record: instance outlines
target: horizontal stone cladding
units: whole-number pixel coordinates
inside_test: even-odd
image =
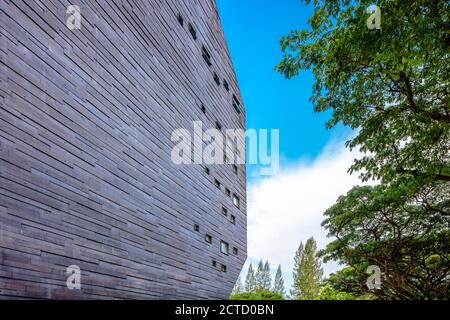
[[[176,165],[171,161],[172,131],[178,128],[192,128],[194,121],[202,121],[205,129],[220,123],[222,128],[245,129],[245,112],[215,3],[210,0],[110,0],[106,1],[74,0],[70,4],[80,6],[81,28],[73,30],[68,27],[67,1],[55,0],[35,1],[1,0],[0,6],[0,299],[227,299],[246,259],[246,165],[233,166],[228,164],[206,166],[202,164]],[[68,266],[77,266],[81,269],[80,289],[67,286]],[[221,241],[228,243],[229,254],[221,253]],[[233,194],[240,199],[239,209],[233,203]],[[233,95],[241,104],[233,107]]]

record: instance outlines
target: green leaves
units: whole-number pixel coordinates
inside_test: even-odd
[[[265,290],[259,290],[255,292],[246,292],[238,294],[231,295],[229,299],[230,300],[284,300],[282,295],[278,293]]]
[[[319,253],[326,260],[339,260],[352,267],[346,277],[352,278],[340,282],[339,288],[347,287],[348,292],[355,292],[355,285],[361,293],[370,293],[381,298],[426,299],[441,299],[450,297],[450,279],[448,275],[450,270],[450,233],[446,216],[450,214],[450,207],[448,201],[450,186],[444,183],[433,183],[412,192],[413,196],[408,195],[414,187],[408,184],[397,185],[389,187],[383,185],[355,187],[344,196],[339,198],[336,204],[325,212],[326,219],[322,224],[335,240]],[[371,292],[364,286],[363,276],[368,265],[376,265],[383,269],[384,275],[381,291]]]
[[[319,259],[317,256],[317,249],[315,240],[310,237],[303,248],[303,243],[301,243],[296,253],[293,277],[293,287],[291,291],[291,294],[294,299],[301,300],[311,300],[316,299],[320,292],[323,273]]]
[[[434,179],[449,181],[450,116],[449,101],[449,64],[445,63],[449,57],[448,45],[442,39],[446,37],[450,6],[447,1],[377,1],[382,11],[382,30],[369,30],[366,26],[368,1],[360,1],[350,5],[348,1],[315,1],[315,10],[308,29],[292,32],[280,41],[284,57],[275,69],[290,79],[302,70],[312,69],[316,80],[311,100],[316,111],[333,110],[332,116],[326,127],[331,127],[340,122],[355,129],[359,129],[357,136],[348,143],[351,148],[359,148],[368,155],[357,161],[350,171],[364,170],[363,179],[381,179],[385,182],[393,181],[401,174],[413,179],[422,173]]]

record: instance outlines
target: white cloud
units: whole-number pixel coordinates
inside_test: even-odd
[[[357,152],[351,152],[345,148],[343,142],[329,144],[313,162],[301,161],[286,168],[282,168],[276,175],[249,183],[248,190],[248,255],[249,259],[243,270],[244,277],[249,263],[261,259],[269,259],[273,270],[281,263],[285,276],[286,288],[288,289],[292,282],[291,275],[294,255],[301,241],[305,242],[309,237],[313,236],[317,242],[319,248],[324,248],[330,240],[326,236],[326,231],[321,226],[324,211],[336,202],[338,197],[344,194],[355,185],[361,184],[357,174],[350,175],[346,172],[356,157],[360,157]],[[325,275],[337,270],[341,267],[334,263],[324,265]]]

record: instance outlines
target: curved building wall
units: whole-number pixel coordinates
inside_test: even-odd
[[[204,128],[245,128],[245,114],[214,0],[153,0],[73,1],[81,10],[81,29],[70,30],[67,25],[67,1],[56,0],[36,1],[5,0],[0,3],[0,298],[96,299],[100,298],[139,299],[220,299],[228,297],[246,258],[246,165],[176,165],[171,161],[172,133],[177,128],[193,129],[193,121],[202,121]],[[68,286],[67,281],[73,275],[66,273],[69,266],[80,267],[80,289]],[[220,252],[221,240],[229,244],[228,256]],[[233,194],[240,199],[239,209],[233,203]],[[204,56],[203,45],[210,56],[210,64]]]

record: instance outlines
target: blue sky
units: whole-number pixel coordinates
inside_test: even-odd
[[[279,38],[293,30],[307,27],[307,22],[312,13],[312,6],[306,6],[298,0],[268,1],[244,0],[217,0],[222,25],[235,69],[246,110],[247,128],[280,130],[280,171],[274,176],[262,177],[254,174],[258,166],[247,166],[248,259],[242,274],[244,278],[249,263],[255,264],[260,258],[270,260],[273,272],[278,264],[282,265],[287,290],[292,284],[293,257],[300,241],[304,242],[313,235],[321,249],[329,242],[326,232],[320,225],[323,220],[323,212],[334,203],[338,197],[360,182],[356,176],[348,176],[347,169],[359,153],[345,149],[344,142],[350,137],[351,131],[340,126],[330,130],[325,129],[325,123],[329,117],[330,113],[314,113],[310,99],[314,78],[311,72],[304,71],[290,81],[274,71],[274,66],[280,61],[282,56],[279,44]],[[333,262],[323,265],[326,275],[342,267]]]
[[[245,105],[247,121],[247,128],[276,128],[280,129],[280,149],[281,165],[285,165],[295,160],[303,158],[312,159],[316,157],[332,137],[342,132],[342,128],[326,130],[324,125],[330,114],[324,113],[315,113],[309,99],[311,95],[314,79],[312,73],[308,71],[302,72],[298,77],[288,80],[274,71],[274,66],[280,61],[282,56],[279,44],[279,39],[294,29],[299,29],[307,27],[307,22],[312,13],[312,6],[306,6],[298,0],[268,1],[244,0],[217,0],[221,20]],[[252,179],[253,166],[249,166],[248,178]]]

